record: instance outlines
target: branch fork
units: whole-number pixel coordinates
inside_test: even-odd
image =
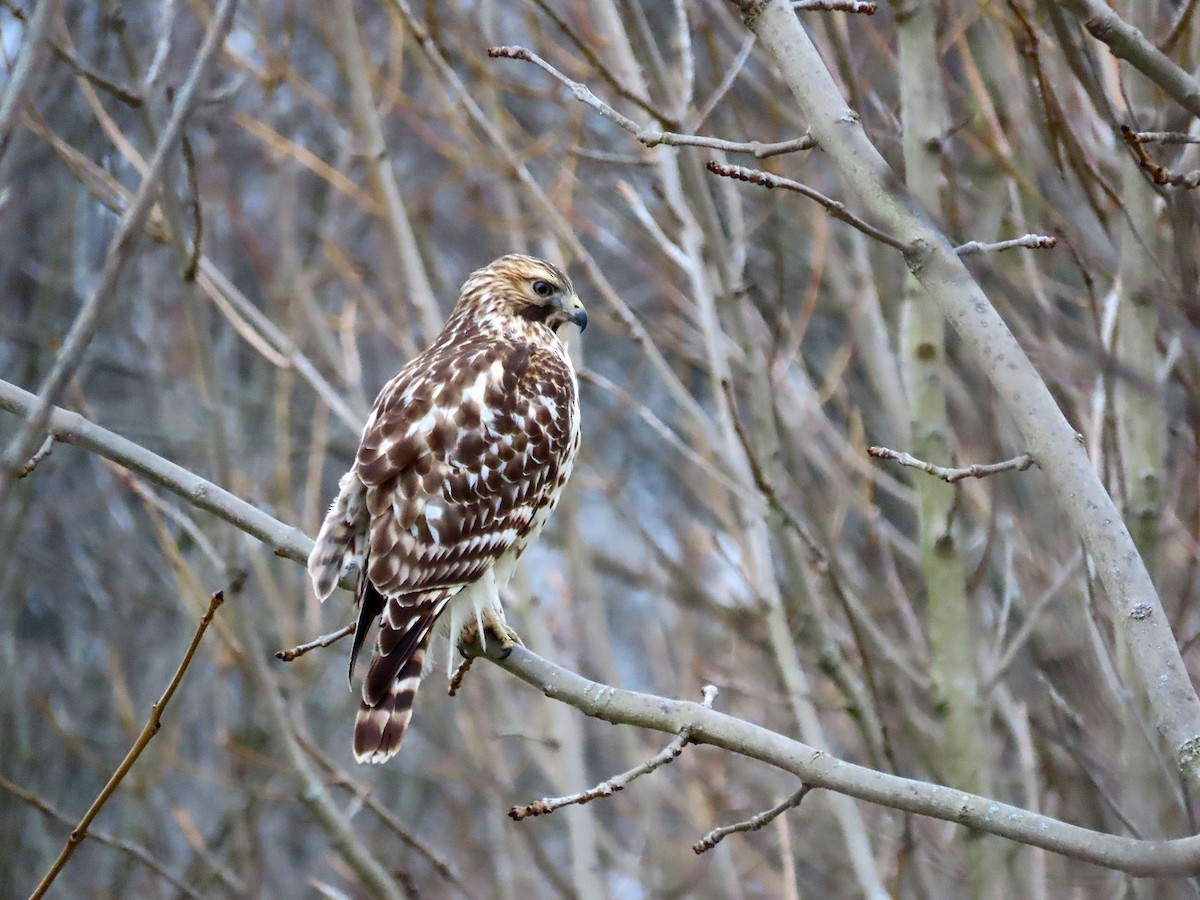
[[[607,797],[623,789],[634,780],[672,762],[680,755],[696,730],[696,725],[689,724],[682,727],[675,738],[661,751],[653,757],[632,769],[614,776],[590,789],[562,797],[547,797],[524,806],[513,806],[507,815],[515,821],[521,821],[526,818],[549,814],[563,807],[571,805],[582,805],[601,797]],[[705,686],[702,691],[702,706],[710,710],[719,690],[712,684]]]

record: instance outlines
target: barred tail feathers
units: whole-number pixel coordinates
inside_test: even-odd
[[[363,684],[361,705],[356,717],[353,740],[353,751],[357,762],[381,763],[392,757],[399,749],[412,718],[414,701],[422,679],[424,662],[435,623],[446,604],[457,590],[443,590],[421,595],[388,599],[386,609],[379,622],[380,627],[376,651]]]
[[[344,475],[339,483],[339,492],[324,520],[307,562],[307,568],[317,596],[322,602],[333,592],[345,571],[352,566],[364,567],[368,533],[369,519],[365,501],[365,487],[354,472],[350,471]]]

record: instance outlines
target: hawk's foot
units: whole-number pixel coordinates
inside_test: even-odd
[[[459,638],[458,647],[460,653],[465,657],[471,656],[467,649],[478,644],[486,651],[489,638],[493,640],[499,648],[498,658],[506,659],[515,645],[524,645],[520,635],[505,622],[502,612],[498,615],[486,610],[482,616],[482,635],[477,621],[469,622],[463,629]]]

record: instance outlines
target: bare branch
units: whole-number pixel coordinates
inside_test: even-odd
[[[55,441],[54,434],[48,434],[40,447],[22,467],[17,476],[18,479],[24,478],[31,474],[42,461],[49,456],[53,449]]]
[[[546,0],[533,0],[540,10],[553,21],[587,61],[620,96],[634,104],[654,118],[675,128],[679,124],[667,114],[625,85],[604,63],[592,47],[593,42],[582,38],[554,9]]]
[[[146,747],[161,728],[162,715],[180,684],[195,655],[201,641],[218,608],[224,601],[223,592],[219,591],[212,594],[207,610],[203,615],[190,644],[166,689],[152,708],[150,716],[134,744],[70,835],[64,848],[41,880],[31,896],[31,900],[37,900],[45,894],[80,844],[87,838],[89,826],[110,798]]]
[[[357,625],[353,622],[335,631],[289,649],[277,651],[274,657],[285,662],[291,662],[313,650],[330,646],[345,637],[354,634]]]
[[[1103,0],[1057,0],[1058,4],[1083,19],[1083,26],[1093,37],[1107,45],[1114,56],[1127,61],[1158,86],[1169,96],[1194,115],[1200,116],[1200,83],[1150,42],[1141,31],[1123,20]]]
[[[835,11],[859,14],[874,15],[877,10],[877,4],[868,0],[792,0],[793,9],[800,11]]]
[[[1044,249],[1054,248],[1058,244],[1058,239],[1051,235],[1026,234],[1020,237],[993,243],[974,241],[967,242],[954,248],[954,252],[960,256],[979,253],[1000,252],[1015,248]]]
[[[1185,132],[1171,132],[1157,131],[1141,132],[1128,129],[1123,131],[1123,135],[1126,141],[1132,144],[1157,143],[1169,145],[1196,144],[1200,143],[1200,136],[1195,136]]]
[[[670,744],[653,757],[632,769],[617,775],[587,790],[563,797],[541,799],[529,805],[512,807],[507,815],[515,821],[520,821],[526,818],[549,814],[567,805],[581,805],[601,797],[607,797],[623,789],[636,779],[674,761],[681,753],[691,738],[692,730],[690,726],[684,726]],[[711,708],[718,692],[717,688],[710,684],[703,688],[702,708]]]
[[[785,736],[693,702],[674,700],[598,684],[542,658],[519,645],[505,659],[487,658],[554,700],[567,703],[587,715],[616,724],[625,724],[676,734],[689,727],[691,743],[711,745],[754,758],[791,773],[811,787],[828,789],[870,802],[955,823],[1073,858],[1139,876],[1200,875],[1200,835],[1164,841],[1142,840],[1093,831],[985,797],[858,766]]]
[[[951,484],[967,478],[981,478],[1007,471],[1025,471],[1036,464],[1032,456],[1026,453],[1006,461],[992,464],[975,464],[965,467],[957,468],[938,466],[919,459],[906,452],[902,452],[879,446],[868,447],[868,455],[876,458],[890,460],[905,466],[921,470]]]
[[[802,785],[800,789],[776,806],[734,824],[713,829],[691,848],[698,856],[712,849],[729,834],[759,830],[783,813],[799,805],[812,788],[808,785]]]
[[[1133,152],[1140,168],[1147,173],[1155,185],[1193,189],[1200,185],[1200,170],[1184,173],[1175,173],[1155,162],[1143,145],[1150,142],[1142,139],[1139,134],[1133,131],[1128,126],[1122,125],[1120,131],[1124,140]],[[1169,133],[1143,133],[1157,136]]]
[[[708,136],[683,134],[642,127],[603,101],[586,85],[571,79],[534,52],[520,46],[495,46],[488,49],[489,58],[511,59],[533,63],[570,89],[576,99],[595,109],[602,117],[612,122],[631,134],[648,149],[659,145],[682,146],[698,146],[738,153],[750,153],[760,159],[791,152],[813,148],[816,144],[808,134],[793,140],[771,143],[753,142],[736,142]]]
[[[1120,614],[1115,617],[1158,729],[1172,748],[1177,763],[1190,785],[1200,784],[1200,698],[1190,680],[1152,578],[1119,512],[1056,400],[1008,326],[937,227],[925,217],[868,136],[786,0],[736,0],[744,19],[773,59],[817,140],[848,186],[886,227],[909,238],[913,250],[905,256],[908,266],[962,338],[964,348],[988,377],[1030,451],[1047,473],[1047,483],[1096,562],[1096,570]],[[1071,5],[1103,6],[1096,0],[1071,0]],[[1189,108],[1200,111],[1199,85]]]
[[[851,225],[874,239],[907,253],[910,249],[909,244],[876,228],[869,223],[848,211],[844,205],[805,185],[786,178],[761,171],[738,166],[721,164],[711,159],[707,164],[707,169],[714,174],[743,181],[771,189],[782,188],[799,193],[819,203],[834,217]]]
[[[22,44],[16,64],[11,73],[0,104],[0,158],[4,155],[12,136],[12,130],[26,94],[33,86],[41,69],[43,53],[48,41],[48,32],[61,0],[40,0],[26,22]]]
[[[209,481],[94,423],[77,414],[56,407],[51,412],[48,424],[50,432],[61,442],[77,446],[118,463],[145,476],[193,505],[211,512],[272,548],[276,554],[304,563],[313,543],[299,529],[281,522]],[[16,386],[0,380],[0,408],[26,417],[36,404],[36,397]],[[353,578],[348,576],[343,586],[353,588]]]
[[[1200,874],[1200,837],[1163,841],[1142,841],[1091,831],[985,798],[856,766],[761,727],[690,702],[676,701],[599,685],[547,661],[518,645],[505,660],[492,660],[553,699],[570,704],[586,714],[618,724],[630,724],[678,735],[685,725],[690,728],[690,742],[718,746],[783,768],[809,784],[891,807],[950,821],[1135,875]],[[303,563],[313,543],[297,529],[276,520],[199,477],[71,413],[55,409],[50,422],[55,434],[61,439],[129,466],[202,508],[209,509],[276,549],[276,553]],[[0,408],[22,409],[33,401],[33,396],[0,381]]]

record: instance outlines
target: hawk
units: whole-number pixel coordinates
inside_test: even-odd
[[[508,254],[469,276],[445,327],[430,347],[403,367],[380,392],[368,417],[353,466],[343,477],[307,563],[317,597],[324,601],[347,572],[358,569],[358,621],[350,656],[350,674],[372,621],[378,619],[378,632],[355,723],[352,749],[358,762],[381,763],[397,753],[411,719],[415,695],[430,666],[426,661],[435,623],[452,645],[467,633],[492,634],[507,649],[520,640],[505,622],[499,598],[521,555],[546,524],[569,477],[580,442],[578,391],[575,372],[559,330],[569,321],[585,329],[588,317],[567,276],[548,261]]]

